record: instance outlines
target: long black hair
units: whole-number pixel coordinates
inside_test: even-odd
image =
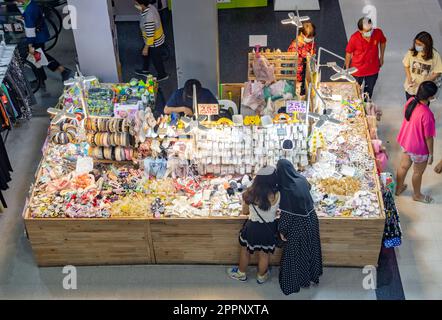
[[[427,61],[433,59],[433,40],[432,36],[428,32],[424,31],[417,34],[413,42],[412,48],[409,50],[412,51],[413,56],[416,57],[419,53],[416,49],[416,40],[422,42],[425,46],[423,53],[423,59]]]
[[[427,100],[432,97],[433,97],[437,94],[438,88],[436,84],[432,81],[425,81],[419,86],[417,94],[413,100],[408,104],[405,114],[406,121],[410,121],[412,113],[420,102],[420,101]]]
[[[183,95],[183,100],[186,100],[190,98],[188,97],[193,97],[193,87],[195,84],[196,88],[197,96],[198,97],[201,91],[202,87],[201,82],[198,80],[194,79],[190,79],[188,80],[187,80],[184,86]]]
[[[277,190],[277,177],[276,172],[271,175],[257,175],[254,180],[251,187],[248,188],[243,194],[243,198],[244,202],[248,205],[257,205],[261,210],[266,211],[270,209],[272,205],[268,196],[276,194]]]

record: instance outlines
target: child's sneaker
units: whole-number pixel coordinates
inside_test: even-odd
[[[268,270],[265,274],[261,276],[262,275],[257,274],[257,283],[259,284],[263,284],[268,280],[270,275],[270,271]]]
[[[247,281],[247,277],[246,273],[241,272],[238,267],[232,267],[227,269],[227,272],[230,278],[240,281],[245,282],[243,281]]]

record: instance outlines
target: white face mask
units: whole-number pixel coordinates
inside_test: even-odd
[[[423,52],[424,50],[424,46],[415,45],[415,48],[417,52]]]
[[[372,36],[373,32],[373,30],[371,30],[363,33],[364,37],[368,38]]]
[[[307,43],[312,43],[313,42],[315,38],[309,38],[304,36],[304,42]]]
[[[142,9],[141,5],[135,4],[134,7],[139,11],[143,11],[143,7]]]
[[[436,96],[431,98],[429,100],[430,104],[431,103],[437,100]]]

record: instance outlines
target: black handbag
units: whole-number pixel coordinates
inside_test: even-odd
[[[250,206],[252,206],[255,212],[264,224],[268,229],[271,234],[273,234],[273,236],[275,239],[276,247],[281,248],[282,248],[285,243],[282,239],[281,240],[280,233],[277,231],[275,234],[268,225],[267,223],[259,213],[253,204]]]
[[[401,228],[399,215],[394,199],[393,195],[390,189],[384,187],[383,194],[383,198],[386,218],[383,239],[383,246],[386,248],[392,248],[399,247],[402,243],[402,232]]]

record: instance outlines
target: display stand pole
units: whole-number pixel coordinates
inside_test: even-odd
[[[342,57],[338,55],[333,52],[326,49],[322,47],[320,47],[318,51],[318,57],[316,67],[317,78],[316,81],[316,87],[321,81],[322,83],[322,80],[320,68],[326,66],[328,65],[321,65],[321,61],[322,53],[323,51],[345,62],[345,58]]]

